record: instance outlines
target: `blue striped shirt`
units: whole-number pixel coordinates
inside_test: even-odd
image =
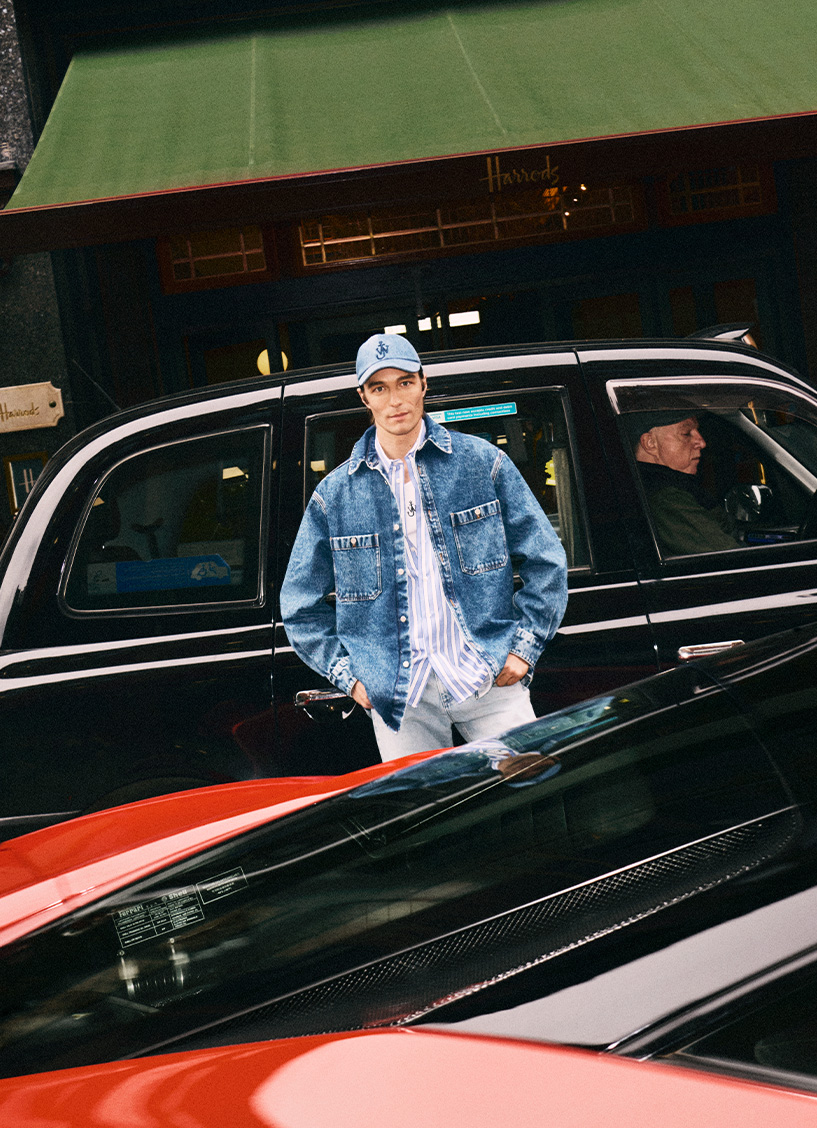
[[[376,450],[399,509],[404,532],[409,610],[409,634],[411,646],[411,670],[407,698],[407,705],[417,706],[433,670],[456,703],[489,689],[493,679],[491,670],[466,639],[451,604],[445,596],[436,557],[424,515],[415,460],[416,451],[425,437],[425,422],[423,422],[417,441],[405,457],[406,478],[403,459],[389,459],[377,438]]]

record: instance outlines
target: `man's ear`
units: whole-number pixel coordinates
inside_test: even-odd
[[[636,459],[644,461],[652,461],[657,454],[657,444],[656,439],[651,430],[643,433],[639,438],[636,448]]]
[[[639,440],[640,448],[649,454],[651,458],[658,450],[658,444],[655,435],[650,431],[644,431]]]
[[[363,403],[367,404],[365,393],[363,388],[359,386],[357,389],[359,395]]]

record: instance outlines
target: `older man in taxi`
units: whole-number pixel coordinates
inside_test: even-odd
[[[706,490],[697,478],[701,453],[706,445],[699,429],[697,416],[685,410],[641,412],[627,417],[627,426],[634,439],[634,451],[646,492],[651,514],[661,549],[666,555],[681,555],[732,549],[740,546],[732,519],[717,499]]]

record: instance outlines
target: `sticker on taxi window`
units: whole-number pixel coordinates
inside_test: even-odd
[[[146,591],[158,591],[219,585],[230,585],[232,571],[221,555],[211,554],[174,558],[163,558],[147,561],[125,561],[93,564],[88,567],[88,594],[101,595],[115,593]]]
[[[493,405],[483,405],[439,411],[432,411],[428,413],[431,419],[438,423],[444,423],[491,417],[499,417],[517,414],[517,406],[515,402]]]

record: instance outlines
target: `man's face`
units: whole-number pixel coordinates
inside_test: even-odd
[[[677,471],[692,475],[696,474],[701,452],[706,444],[698,429],[698,420],[694,417],[690,417],[680,422],[654,428],[648,433],[652,440],[656,462]]]
[[[360,390],[361,398],[370,410],[378,430],[392,436],[408,436],[419,430],[424,408],[425,381],[420,373],[409,373],[393,368],[384,368],[373,374]]]

